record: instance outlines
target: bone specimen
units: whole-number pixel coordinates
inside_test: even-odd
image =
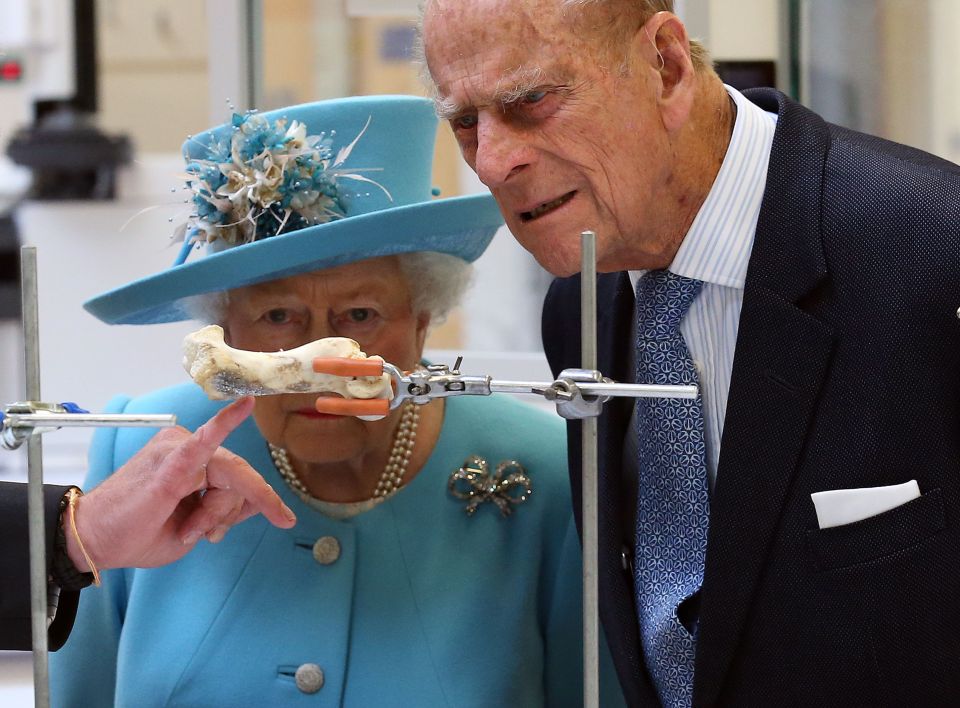
[[[334,392],[346,398],[389,398],[392,394],[389,375],[348,378],[313,372],[311,363],[315,357],[367,358],[353,339],[339,337],[324,338],[287,351],[269,352],[253,352],[232,348],[224,342],[223,329],[216,325],[210,325],[188,335],[184,339],[184,367],[196,383],[213,399],[227,399],[250,395],[266,395],[309,392]]]

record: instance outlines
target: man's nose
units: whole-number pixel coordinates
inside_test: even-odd
[[[491,189],[503,185],[531,164],[533,152],[527,138],[517,127],[510,124],[502,114],[496,115],[481,114],[478,119],[475,170],[482,183]]]

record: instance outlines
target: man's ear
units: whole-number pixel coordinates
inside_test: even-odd
[[[690,52],[689,39],[684,25],[676,15],[668,12],[657,12],[640,28],[635,39],[647,43],[646,55],[657,75],[658,87],[658,109],[665,127],[671,133],[678,131],[687,121],[693,106],[696,89],[696,75]]]

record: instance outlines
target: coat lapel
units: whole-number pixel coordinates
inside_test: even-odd
[[[712,499],[695,671],[694,705],[708,705],[716,702],[742,633],[750,605],[775,534],[792,477],[799,464],[833,348],[832,329],[802,309],[806,298],[816,298],[816,287],[828,278],[819,233],[821,178],[827,146],[826,128],[820,119],[775,92],[761,91],[746,94],[768,110],[778,110],[779,118],[756,237],[747,274],[715,489]]]

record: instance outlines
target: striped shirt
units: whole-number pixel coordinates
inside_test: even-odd
[[[730,142],[715,181],[668,269],[676,274],[704,281],[704,286],[679,326],[699,374],[704,417],[708,476],[712,487],[715,482],[746,274],[763,196],[777,116],[759,108],[730,86],[725,86],[738,107]],[[634,289],[644,271],[629,271]]]

